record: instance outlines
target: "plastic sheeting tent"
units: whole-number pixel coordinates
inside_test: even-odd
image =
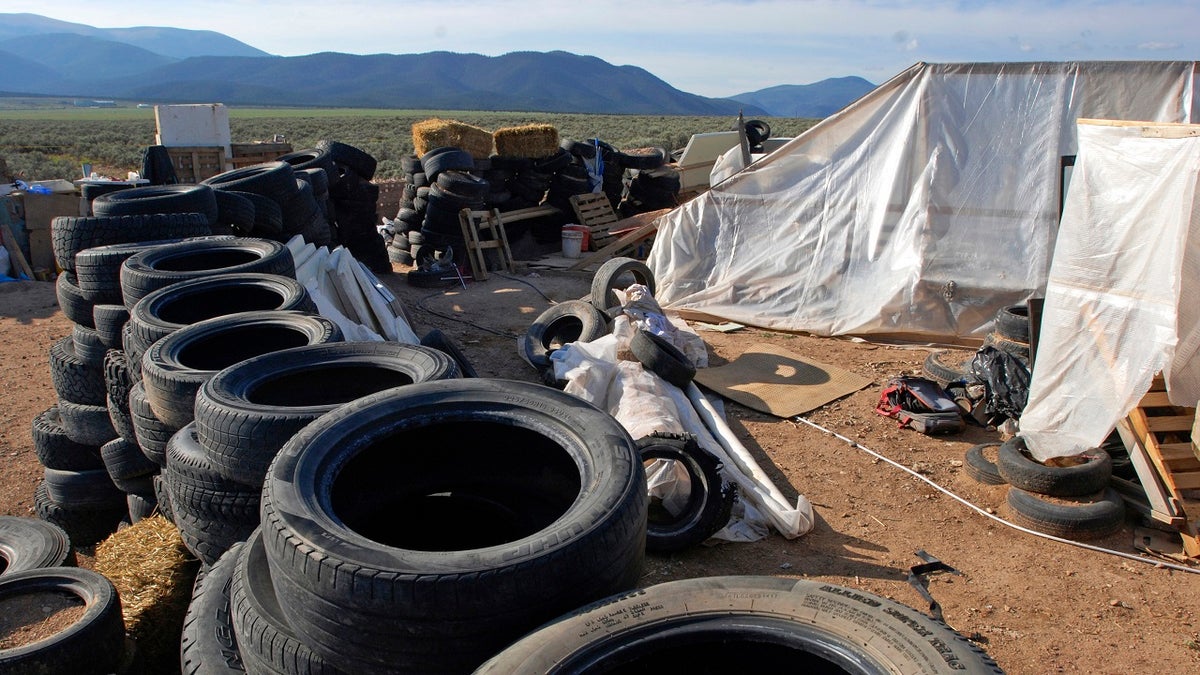
[[[1079,123],[1080,153],[1065,207],[1048,283],[1038,351],[1028,404],[1021,419],[1021,432],[1037,459],[1077,454],[1098,445],[1149,389],[1154,374],[1163,371],[1171,403],[1192,408],[1200,397],[1200,201],[1197,190],[1200,173],[1200,125],[1131,125],[1127,123],[1088,121]]]
[[[1079,117],[1188,123],[1197,119],[1197,61],[955,64],[918,64],[733,177],[664,216],[648,262],[658,281],[657,297],[664,307],[774,329],[805,331],[820,335],[870,334],[945,340],[983,336],[998,308],[1041,294],[1045,287],[1062,201],[1066,157],[1076,155],[1076,121]]]

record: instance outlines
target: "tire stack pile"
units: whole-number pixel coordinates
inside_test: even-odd
[[[412,266],[423,242],[423,235],[419,232],[422,226],[429,193],[428,182],[419,158],[414,155],[401,156],[401,166],[405,183],[398,211],[392,225],[391,240],[387,241],[389,260],[408,266]]]
[[[233,651],[250,672],[467,672],[528,631],[558,615],[637,584],[644,555],[646,515],[645,477],[632,439],[610,416],[559,392],[528,383],[456,378],[400,386],[352,401],[312,421],[282,447],[265,472],[261,530],[221,558],[199,582],[185,625],[182,652],[189,672],[206,663],[225,663]],[[230,368],[209,384],[238,368],[269,377],[273,363]],[[461,443],[462,438],[488,439],[486,443]]]
[[[1004,442],[978,445],[968,450],[964,464],[968,474],[984,484],[999,485],[1008,484],[1007,503],[1011,519],[1018,524],[1031,529],[1067,539],[1082,540],[1101,538],[1119,531],[1124,519],[1124,502],[1109,484],[1113,466],[1109,455],[1103,448],[1096,448],[1076,456],[1043,463],[1031,458],[1022,437],[1018,436]]]
[[[16,643],[0,650],[0,671],[8,673],[64,673],[97,674],[130,672],[135,651],[127,648],[120,599],[114,586],[106,577],[94,571],[74,567],[75,559],[67,533],[55,525],[33,519],[0,516],[0,578],[0,602],[10,626],[30,626],[45,620],[49,611],[78,606],[83,610],[77,620],[47,636],[41,636],[35,641],[22,643],[18,633]]]
[[[451,147],[441,147],[429,151],[421,157],[421,164],[426,178],[430,183],[425,199],[421,232],[424,254],[413,254],[414,262],[418,267],[426,267],[423,263],[433,251],[442,252],[451,247],[455,262],[461,264],[467,260],[459,216],[461,209],[480,210],[484,208],[484,199],[490,190],[489,182],[472,173],[475,169],[475,160],[464,150]]]
[[[119,271],[122,260],[150,244],[136,242],[207,235],[211,229],[210,218],[200,213],[168,213],[55,218],[52,225],[55,259],[63,271],[55,282],[59,306],[73,324],[72,333],[55,343],[50,350],[50,374],[59,402],[33,419],[32,432],[35,450],[45,469],[45,480],[35,491],[35,506],[40,517],[65,529],[77,546],[95,544],[116,529],[121,520],[145,513],[144,502],[153,498],[129,445],[130,439],[119,437],[117,427],[125,427],[121,396],[127,391],[118,357],[108,358],[108,350],[120,347],[121,327],[128,314],[121,302]],[[127,498],[106,467],[106,459],[121,485],[138,496]],[[132,189],[97,198],[97,206],[104,210],[102,199],[132,193]],[[156,189],[149,197],[156,203],[164,194]]]

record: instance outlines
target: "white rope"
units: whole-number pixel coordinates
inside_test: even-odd
[[[1152,565],[1200,575],[1200,568],[1193,568],[1161,561],[1058,537],[1019,526],[985,510],[948,490],[915,471],[858,443],[851,439],[802,417],[797,416],[793,419],[848,443],[848,444],[908,473],[984,516],[1002,524],[1022,532],[1049,540]]]

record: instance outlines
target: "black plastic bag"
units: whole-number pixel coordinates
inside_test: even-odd
[[[990,346],[983,346],[976,354],[970,364],[970,374],[985,386],[985,411],[988,415],[1009,417],[1019,419],[1028,400],[1030,380],[1029,365],[1022,359]]]

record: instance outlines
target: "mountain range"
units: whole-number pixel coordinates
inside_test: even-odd
[[[396,108],[642,114],[731,115],[743,110],[749,116],[826,117],[875,86],[859,77],[838,78],[808,85],[784,85],[723,99],[704,97],[679,90],[637,66],[616,66],[598,58],[563,52],[515,52],[494,57],[448,52],[360,55],[327,52],[291,57],[273,56],[221,33],[160,27],[100,28],[28,14],[0,14],[0,56],[7,65],[0,73],[0,92],[155,102],[219,101],[235,105]]]

